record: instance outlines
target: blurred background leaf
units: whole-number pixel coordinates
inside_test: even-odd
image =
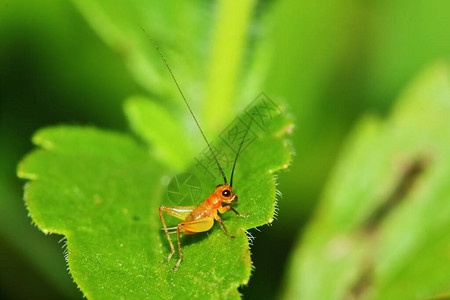
[[[217,72],[221,57],[228,49],[227,40],[218,24],[234,25],[232,12],[229,22],[216,20],[219,14],[233,9],[218,10],[224,3],[203,1],[151,2],[143,9],[137,0],[114,9],[111,2],[93,2],[52,0],[44,2],[2,0],[0,12],[0,88],[1,104],[0,153],[1,183],[0,238],[2,263],[1,298],[24,298],[28,295],[43,299],[80,296],[67,274],[57,237],[44,236],[31,226],[22,201],[22,182],[15,178],[15,167],[20,158],[31,149],[30,136],[41,126],[62,123],[88,124],[126,131],[125,119],[122,110],[122,101],[131,95],[147,93],[186,125],[187,137],[199,146],[198,133],[175,94],[163,66],[140,28],[144,27],[162,47],[200,118],[205,122],[208,116],[220,116],[217,129],[210,119],[204,126],[206,131],[213,135],[262,90],[286,103],[297,124],[293,137],[297,155],[291,172],[281,175],[279,188],[283,193],[278,220],[273,227],[254,233],[253,258],[256,268],[248,287],[241,290],[248,297],[274,297],[278,291],[288,254],[298,233],[309,218],[346,134],[358,117],[367,111],[384,116],[402,88],[425,66],[450,52],[450,31],[446,12],[450,10],[450,3],[444,0],[418,1],[411,2],[406,0],[367,2],[344,0],[336,2],[323,0],[313,2],[292,0],[244,2],[246,15],[239,14],[239,24],[248,24],[247,34],[239,50],[231,51],[233,68],[238,67],[238,73],[231,77],[228,98],[213,98],[206,85],[223,77]],[[211,50],[211,39],[220,39],[221,49]],[[141,54],[133,58],[137,48]],[[114,16],[108,21],[107,14]],[[208,101],[230,101],[225,103]]]
[[[124,105],[125,113],[133,130],[139,137],[150,145],[152,156],[157,158],[165,164],[176,170],[181,171],[192,158],[194,154],[185,130],[184,129],[178,119],[174,118],[167,110],[157,103],[141,96],[136,96],[128,98]]]
[[[450,124],[447,119],[450,112],[450,70],[448,62],[437,64],[428,70],[408,88],[396,105],[390,117],[384,121],[373,118],[364,119],[351,136],[324,192],[317,214],[305,232],[294,254],[287,286],[284,292],[284,299],[421,299],[449,292],[450,265],[448,260],[450,247],[450,210],[447,204],[450,198],[448,179],[450,175]]]

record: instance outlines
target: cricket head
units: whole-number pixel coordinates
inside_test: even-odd
[[[215,189],[215,193],[217,196],[221,201],[222,202],[228,204],[236,203],[238,200],[238,199],[237,195],[233,192],[231,187],[227,184],[221,184],[223,185],[218,185]]]

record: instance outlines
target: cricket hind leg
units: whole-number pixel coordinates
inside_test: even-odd
[[[209,230],[213,226],[214,220],[212,217],[205,217],[196,220],[190,221],[181,222],[176,226],[177,242],[179,258],[176,264],[172,270],[176,271],[180,265],[183,258],[183,253],[180,238],[180,233],[193,234]],[[169,262],[175,252],[175,248],[171,239],[169,235],[175,231],[169,232],[169,228],[167,227],[163,216],[163,212],[168,212],[165,210],[169,207],[165,207],[161,206],[159,210],[161,221],[163,225],[165,233],[170,245],[171,252],[165,262]],[[171,230],[176,229],[174,228],[170,228]]]
[[[203,232],[208,230],[212,227],[214,222],[212,217],[201,218],[196,220],[190,221],[182,222],[177,225],[177,231],[176,229],[177,237],[177,241],[179,256],[179,258],[172,271],[176,271],[180,265],[183,258],[183,253],[180,238],[180,233],[182,232],[188,234],[194,234],[199,232]]]
[[[179,219],[184,220],[185,220],[188,215],[195,209],[195,206],[167,206],[164,205],[160,206],[160,211],[166,212],[168,214]]]
[[[180,239],[180,226],[177,226],[177,232],[176,230],[177,236],[177,242],[178,246],[179,258],[176,264],[173,269],[173,271],[176,271],[180,265],[183,258],[183,254]]]
[[[163,212],[164,212],[164,208],[162,207],[159,208],[159,213],[161,221],[163,225],[163,229],[164,231],[170,246],[171,250],[171,251],[166,260],[162,261],[163,262],[169,262],[175,252],[175,249],[172,241],[169,234],[170,234],[164,219]]]
[[[171,251],[166,260],[162,261],[165,262],[169,262],[175,252],[175,249],[172,241],[169,235],[175,232],[170,232],[168,231],[176,228],[178,232],[178,226],[174,228],[173,227],[169,228],[167,226],[164,219],[163,212],[168,213],[168,214],[180,219],[185,219],[192,211],[195,207],[191,206],[178,206],[170,207],[162,205],[159,209],[159,213],[161,221],[163,225],[163,229],[165,232],[168,241],[170,246]],[[180,245],[179,241],[177,245]]]

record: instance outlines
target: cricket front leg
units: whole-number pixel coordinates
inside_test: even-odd
[[[224,213],[228,211],[228,210],[232,210],[235,214],[241,217],[248,217],[249,215],[250,214],[243,215],[241,214],[231,206],[229,205],[225,205],[227,206],[223,206],[218,209],[219,213],[223,214]]]
[[[235,236],[230,235],[229,231],[228,230],[225,226],[220,216],[216,215],[215,216],[214,218],[218,221],[225,232],[230,238],[235,238]]]

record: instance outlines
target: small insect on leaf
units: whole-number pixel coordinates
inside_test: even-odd
[[[252,119],[248,122],[248,127],[239,144],[234,160],[230,177],[230,183],[228,183],[224,170],[218,159],[217,154],[211,146],[204,133],[180,87],[170,67],[156,43],[152,42],[164,62],[178,89],[201,134],[202,135],[223,179],[223,184],[216,186],[214,192],[207,197],[205,201],[196,206],[160,206],[159,213],[163,228],[170,246],[171,251],[167,258],[166,262],[170,261],[175,252],[175,248],[171,239],[170,234],[176,232],[178,251],[178,260],[173,269],[177,270],[180,265],[183,258],[183,253],[180,238],[180,234],[193,234],[210,230],[214,224],[214,220],[218,221],[226,234],[231,238],[235,238],[230,233],[219,215],[231,210],[238,216],[245,217],[249,215],[242,215],[235,209],[230,206],[237,202],[238,198],[232,188],[234,173],[239,155],[241,151],[252,124]],[[163,212],[182,220],[176,227],[168,228],[165,221]]]

